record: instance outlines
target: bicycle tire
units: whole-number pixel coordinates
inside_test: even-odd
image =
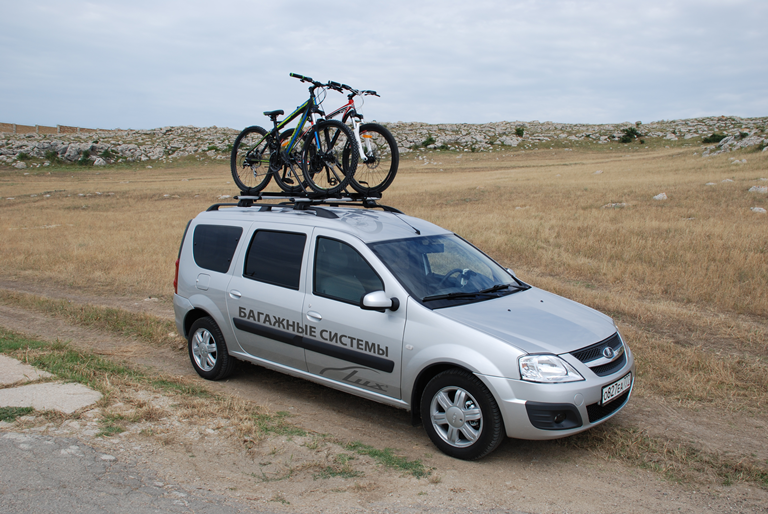
[[[249,194],[254,194],[259,192],[267,186],[272,176],[270,169],[271,152],[269,146],[269,137],[265,137],[269,133],[264,129],[258,126],[251,126],[243,130],[237,137],[233,145],[231,156],[231,172],[235,183],[242,193]]]
[[[283,192],[287,194],[298,194],[303,192],[305,187],[295,182],[302,179],[294,175],[290,170],[290,166],[283,161],[280,168],[273,170],[273,178]],[[301,153],[297,144],[289,154],[289,160],[294,163],[302,170],[301,163]],[[285,141],[291,139],[295,129],[291,128],[280,134],[280,148],[282,149]],[[300,175],[303,177],[303,170]]]
[[[307,133],[304,139],[304,149],[302,155],[302,170],[308,186],[316,193],[328,195],[336,194],[345,189],[357,166],[359,154],[352,131],[344,124],[337,120],[322,120],[313,126]]]
[[[359,131],[365,156],[360,156],[355,173],[350,179],[350,185],[357,192],[364,195],[383,192],[391,185],[397,173],[399,165],[399,151],[394,137],[384,126],[374,123],[367,123],[360,126]]]

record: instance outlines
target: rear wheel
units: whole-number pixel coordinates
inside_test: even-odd
[[[244,129],[235,140],[231,155],[231,170],[234,181],[238,188],[245,194],[254,194],[264,189],[268,184],[271,178],[270,169],[270,162],[271,154],[266,136],[267,131],[257,125]]]
[[[387,129],[381,125],[373,123],[361,124],[359,131],[362,145],[365,155],[361,155],[355,173],[350,180],[350,184],[357,192],[364,194],[381,193],[390,186],[396,175],[399,164],[399,152],[395,139]]]
[[[226,378],[234,371],[237,361],[229,355],[224,338],[218,326],[212,318],[204,317],[194,322],[191,328],[188,343],[189,356],[195,371],[202,377],[209,380],[220,380]]]
[[[312,127],[305,136],[302,157],[303,173],[307,184],[315,192],[323,194],[334,194],[343,190],[347,185],[357,166],[359,153],[354,142],[354,136],[349,128],[338,120],[325,120],[319,122]]]
[[[291,151],[289,157],[290,166],[282,161],[282,167],[273,171],[273,176],[276,182],[283,192],[290,194],[298,194],[304,191],[304,188],[298,183],[301,179],[302,174],[301,161],[301,145],[299,141]],[[287,147],[294,132],[293,127],[280,134],[280,147],[282,152]]]
[[[430,380],[423,392],[421,400],[421,412],[424,428],[433,443],[443,452],[452,457],[467,460],[479,459],[494,450],[503,440],[504,430],[500,411],[491,393],[479,379],[471,373],[460,369],[450,369],[440,373]]]

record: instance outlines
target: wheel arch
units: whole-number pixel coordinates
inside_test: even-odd
[[[434,363],[426,367],[420,371],[415,380],[412,388],[410,401],[411,409],[411,419],[413,426],[417,426],[421,421],[421,396],[427,384],[433,378],[444,371],[451,369],[457,369],[465,371],[469,373],[474,374],[472,370],[466,367],[450,362],[443,362],[439,363]]]
[[[198,307],[193,309],[186,314],[183,325],[184,331],[184,337],[189,338],[190,329],[195,322],[200,319],[206,317],[211,317],[211,319],[215,321],[211,315],[206,311]]]

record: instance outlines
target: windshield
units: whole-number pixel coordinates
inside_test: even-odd
[[[452,234],[446,235],[422,237],[372,243],[370,247],[399,280],[412,296],[433,308],[489,299],[514,292],[528,287],[515,279],[505,270],[484,254],[458,236]]]

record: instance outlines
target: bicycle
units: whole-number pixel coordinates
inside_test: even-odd
[[[284,114],[283,110],[268,111],[263,113],[273,122],[273,128],[269,132],[258,126],[252,126],[245,129],[235,139],[231,156],[231,170],[234,181],[244,195],[253,195],[262,191],[273,177],[281,189],[288,194],[306,193],[306,186],[316,193],[328,195],[335,194],[345,189],[357,166],[359,152],[352,131],[341,121],[324,119],[314,90],[328,86],[307,77],[292,73],[289,75],[309,84],[309,99],[281,121],[276,118]],[[295,129],[286,130],[281,135],[280,130],[293,120],[300,117]],[[311,126],[307,131],[302,130],[308,120]],[[295,166],[301,168],[303,181],[299,176]],[[300,156],[298,146],[299,142],[303,143]],[[319,119],[315,122],[314,115],[319,115]]]
[[[354,190],[361,194],[366,195],[383,192],[393,182],[399,166],[399,152],[396,141],[392,135],[384,126],[374,123],[363,123],[363,114],[359,113],[355,103],[355,97],[363,98],[370,95],[380,97],[376,91],[368,90],[357,90],[345,84],[329,81],[328,87],[340,92],[349,91],[347,98],[347,103],[325,116],[325,119],[332,119],[343,113],[342,122],[346,124],[351,122],[353,134],[358,145],[359,159],[357,168],[350,180],[350,184]],[[360,166],[361,162],[365,165]]]

